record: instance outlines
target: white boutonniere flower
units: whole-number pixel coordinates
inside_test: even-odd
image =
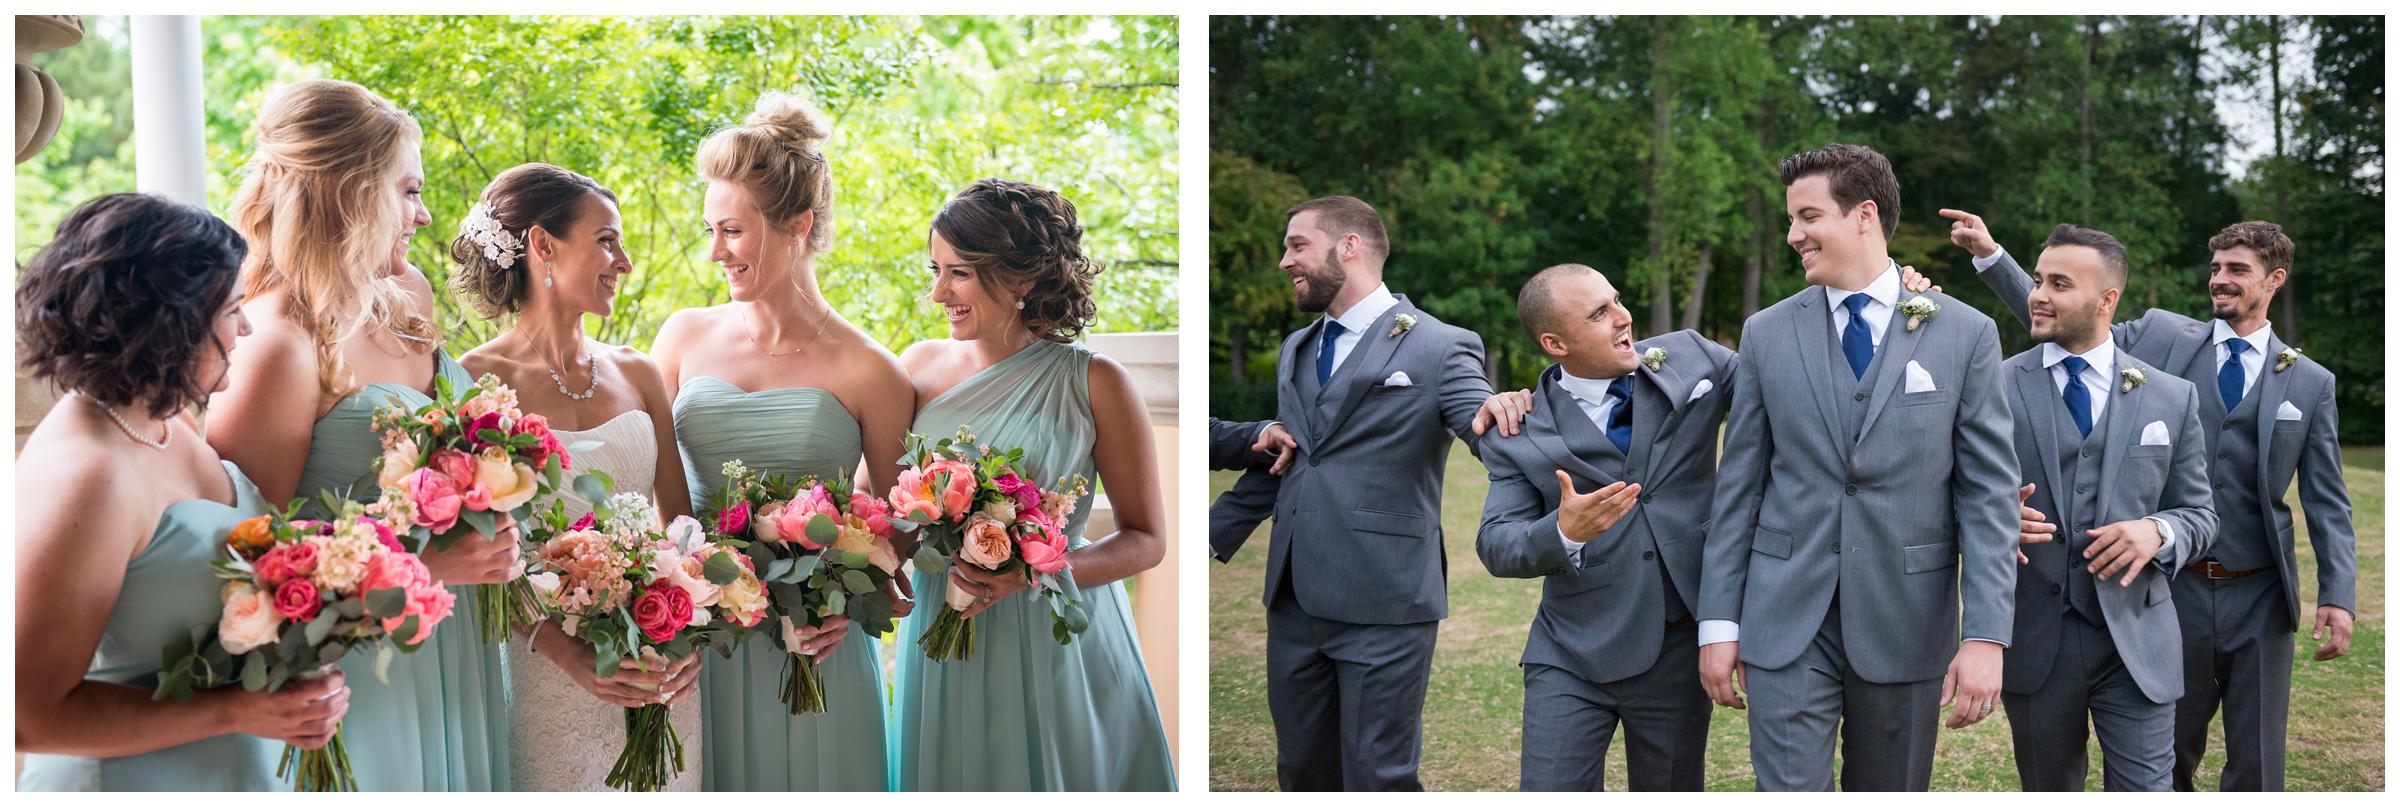
[[[2128,393],[2134,389],[2147,384],[2147,376],[2141,369],[2129,367],[2120,371],[2121,383],[2119,387],[2120,393]]]
[[[1402,313],[1396,316],[1393,327],[1387,334],[1387,338],[1394,338],[1412,329],[1416,323],[1416,319],[1412,314]]]
[[[1898,311],[1907,316],[1906,331],[1912,332],[1920,327],[1923,323],[1931,321],[1939,311],[1939,305],[1919,294],[1898,306]]]
[[[1641,362],[1654,372],[1658,371],[1667,357],[1667,351],[1660,347],[1651,347],[1641,355]]]
[[[2303,353],[2296,348],[2287,348],[2277,355],[2277,363],[2274,371],[2281,373],[2286,370],[2301,359]]]

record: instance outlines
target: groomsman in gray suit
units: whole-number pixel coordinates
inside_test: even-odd
[[[1899,188],[1888,160],[1870,148],[1837,144],[1792,156],[1781,163],[1790,226],[1787,237],[1812,285],[1751,317],[1744,327],[1698,601],[1702,682],[1717,703],[1743,709],[1736,680],[1756,703],[1750,718],[1751,757],[1762,790],[1830,790],[1836,739],[1842,746],[1841,785],[1846,790],[1926,790],[1941,706],[1956,701],[1948,725],[1971,725],[1996,709],[2002,675],[2001,652],[2011,637],[2018,528],[2011,423],[1995,325],[1970,307],[1939,294],[1903,296],[1887,247],[1899,214]]]
[[[2045,243],[2026,305],[2036,346],[2004,364],[2013,388],[2015,442],[2027,506],[2016,590],[2013,644],[2005,655],[2003,695],[2022,786],[2029,791],[2081,791],[2087,783],[2087,735],[2098,734],[2106,791],[2170,791],[2175,701],[2183,694],[2182,645],[2170,577],[2207,550],[2217,527],[2208,486],[2206,443],[2194,385],[2116,349],[2107,327],[2125,289],[2128,269],[2122,244],[2104,232],[2061,224]]]
[[[2156,308],[2111,330],[2121,351],[2186,380],[2197,388],[2220,532],[2209,551],[2175,577],[2172,588],[2183,635],[2185,692],[2176,708],[2174,787],[2188,791],[2207,744],[2207,727],[2222,704],[2228,757],[2218,785],[2223,790],[2282,790],[2294,635],[2303,615],[2294,555],[2293,515],[2283,496],[2296,479],[2316,559],[2318,591],[2311,638],[2321,641],[2313,657],[2323,663],[2348,652],[2355,615],[2355,538],[2339,452],[2334,375],[2275,336],[2265,315],[2290,270],[2294,246],[2275,223],[2252,221],[2230,225],[2209,240],[2212,320],[2205,322]],[[1994,241],[1979,216],[1945,209],[1954,221],[1951,240],[1974,253],[1979,276],[2024,320],[2026,291],[2033,283]]]
[[[1717,442],[1736,368],[1733,352],[1687,329],[1635,343],[1631,315],[1608,279],[1588,266],[1569,264],[1545,268],[1521,291],[1517,311],[1529,337],[1557,363],[1544,371],[1519,436],[1484,440],[1481,451],[1491,479],[1476,549],[1487,570],[1500,577],[1543,579],[1543,595],[1520,660],[1525,682],[1520,786],[1524,791],[1602,790],[1607,748],[1622,722],[1632,790],[1702,790],[1711,705],[1698,680],[1695,605],[1716,469]]]
[[[1292,280],[1297,307],[1326,315],[1286,339],[1278,363],[1278,420],[1259,427],[1257,448],[1279,455],[1271,471],[1280,474],[1265,582],[1269,708],[1277,731],[1278,783],[1283,790],[1418,790],[1421,719],[1439,620],[1446,616],[1446,562],[1440,518],[1442,476],[1453,434],[1475,450],[1487,416],[1512,434],[1530,396],[1518,392],[1496,397],[1483,373],[1482,343],[1478,335],[1441,322],[1383,286],[1382,269],[1390,250],[1384,224],[1374,208],[1353,197],[1331,196],[1307,201],[1289,210],[1282,267]]]

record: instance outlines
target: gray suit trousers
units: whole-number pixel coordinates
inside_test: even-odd
[[[1938,727],[1942,678],[1885,685],[1867,681],[1851,668],[1844,647],[1838,608],[1831,608],[1810,645],[1793,663],[1777,669],[1747,668],[1751,756],[1761,791],[1831,791],[1834,787],[1834,747],[1838,736],[1842,758],[1840,784],[1843,791],[1927,791]]]
[[[1612,683],[1594,684],[1563,669],[1545,664],[1525,664],[1524,729],[1521,758],[1522,791],[1604,791],[1605,757],[1618,724],[1624,724],[1630,789],[1637,791],[1700,791],[1704,781],[1706,743],[1712,705],[1699,682],[1696,622],[1667,628],[1658,659],[1647,672]]]
[[[2053,667],[2043,685],[2030,694],[2003,693],[2002,704],[2008,716],[2021,786],[2026,791],[2083,791],[2088,777],[2087,722],[2098,736],[2103,756],[2103,782],[2106,791],[2169,791],[2174,721],[2174,704],[2151,702],[2125,666],[2109,633],[2070,610],[2059,616],[2063,621]]]
[[[2220,791],[2283,791],[2286,736],[2295,633],[2279,577],[2270,573],[2229,580],[2210,580],[2196,573],[2177,574],[2172,586],[2184,644],[2185,695],[2175,704],[2173,788],[2194,791],[2195,772],[2208,744],[2207,729],[2222,702],[2227,763],[2219,778]]]
[[[1285,791],[1371,790],[1376,791],[1422,791],[1417,771],[1421,747],[1421,713],[1430,675],[1439,620],[1397,625],[1365,625],[1316,618],[1305,612],[1288,590],[1276,594],[1268,611],[1267,650],[1269,706],[1277,737],[1278,788]]]

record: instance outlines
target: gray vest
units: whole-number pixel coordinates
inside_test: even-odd
[[[2268,503],[2260,499],[2256,476],[2262,439],[2257,427],[2257,414],[2266,385],[2262,379],[2252,379],[2250,388],[2234,411],[2226,413],[2214,384],[2198,385],[2207,415],[2217,415],[2217,429],[2208,430],[2211,452],[2210,461],[2214,503],[2219,520],[2219,531],[2208,555],[2236,571],[2269,568],[2277,565],[2276,536],[2268,524]],[[2272,359],[2261,366],[2262,373],[2271,371]],[[2204,356],[2214,349],[2204,348]]]
[[[2123,404],[2110,405],[2094,422],[2089,437],[2079,434],[2061,395],[2053,395],[2053,423],[2058,430],[2060,489],[2052,492],[2052,501],[2061,506],[2059,538],[2069,550],[2063,560],[2066,585],[2062,594],[2066,608],[2081,614],[2090,624],[2106,630],[2107,622],[2096,597],[2095,580],[2083,555],[2092,539],[2084,532],[2099,525],[2098,491],[2102,467],[2100,456],[2106,448],[2107,418],[2116,417]],[[2108,394],[2107,388],[2092,390],[2087,382],[2086,389],[2095,397]],[[2054,386],[2057,369],[2044,369]]]
[[[1578,404],[1559,413],[1558,421],[1562,436],[1569,446],[1579,447],[1579,456],[1608,478],[1633,482],[1627,475],[1627,457],[1608,439],[1604,427],[1587,416]],[[1664,560],[1656,564],[1662,584],[1666,622],[1674,625],[1690,615],[1677,590]],[[1659,397],[1641,392],[1648,382],[1636,378],[1631,385],[1635,399],[1648,398],[1642,405],[1663,405]],[[1650,550],[1657,551],[1655,534],[1643,530],[1652,544]],[[1619,407],[1638,405],[1631,402],[1620,402]],[[1560,395],[1572,403],[1572,395]],[[1636,433],[1633,439],[1641,439],[1645,436]]]

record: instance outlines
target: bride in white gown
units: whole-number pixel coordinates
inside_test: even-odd
[[[599,470],[613,479],[613,493],[640,493],[654,500],[661,523],[690,513],[678,452],[658,449],[673,442],[670,400],[655,364],[636,350],[593,342],[582,331],[583,316],[612,314],[616,285],[632,268],[620,244],[621,226],[613,194],[590,179],[555,166],[528,163],[505,171],[493,180],[451,244],[452,286],[486,318],[517,314],[514,325],[460,359],[472,375],[494,374],[517,391],[521,410],[546,418],[565,446],[588,441],[600,444],[573,455],[568,477]],[[625,709],[666,700],[683,750],[683,771],[668,782],[668,791],[698,791],[702,749],[697,657],[661,670],[624,669],[604,679],[595,675],[592,648],[551,621],[519,633],[504,657],[514,718],[509,752],[515,789],[532,791],[606,791],[605,780],[625,742]],[[570,489],[559,494],[571,519],[594,509]],[[549,501],[536,501],[537,511],[547,511]]]

